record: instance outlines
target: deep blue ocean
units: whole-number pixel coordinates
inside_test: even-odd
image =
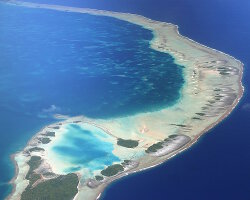
[[[105,192],[102,198],[106,200],[115,199],[124,200],[131,199],[165,199],[176,200],[183,199],[192,200],[229,199],[250,200],[250,110],[249,81],[250,73],[249,67],[250,61],[250,2],[246,0],[237,1],[231,0],[120,0],[109,0],[103,1],[95,0],[75,1],[71,0],[49,1],[33,0],[34,2],[59,4],[94,8],[141,14],[152,19],[169,22],[179,25],[181,34],[189,37],[201,43],[227,53],[241,60],[244,64],[244,79],[245,93],[240,103],[230,116],[208,133],[203,136],[193,147],[158,167],[126,177],[112,184]],[[3,198],[10,189],[5,183],[13,174],[14,169],[9,160],[9,153],[14,152],[24,146],[28,139],[40,128],[53,120],[48,117],[44,118],[24,116],[21,110],[14,109],[10,112],[11,107],[5,110],[1,108],[1,137],[0,141],[1,149],[0,153],[1,161],[0,168],[1,172],[0,179],[0,197]],[[40,108],[47,113],[57,109],[57,104],[54,102]],[[146,40],[150,39],[151,35],[145,31],[140,35]],[[142,109],[152,109],[150,102],[147,107]],[[3,18],[1,8],[0,17],[0,24]],[[58,110],[66,112],[62,106]],[[94,115],[94,111],[89,111],[90,115]],[[137,30],[130,34],[137,35]]]

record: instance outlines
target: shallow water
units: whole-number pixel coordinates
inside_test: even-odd
[[[81,126],[73,124],[71,124],[66,127],[65,133],[61,133],[63,136],[53,144],[52,150],[52,154],[51,158],[55,158],[61,162],[71,165],[73,167],[66,167],[61,170],[65,173],[75,172],[84,169],[88,169],[90,173],[96,170],[100,170],[113,163],[121,160],[112,153],[114,149],[113,145],[110,141],[111,138],[105,132],[100,129],[90,125],[86,124]]]

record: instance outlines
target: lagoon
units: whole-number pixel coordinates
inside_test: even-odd
[[[52,147],[48,154],[49,159],[52,163],[57,162],[56,166],[59,166],[56,171],[60,170],[60,173],[69,173],[76,172],[81,170],[88,169],[90,173],[96,170],[102,170],[106,166],[110,165],[114,162],[118,162],[121,160],[112,153],[114,149],[113,144],[109,141],[113,139],[102,130],[94,126],[88,124],[78,125],[74,124],[70,124],[65,126],[65,130],[61,134],[57,140],[53,142]],[[67,165],[67,167],[63,168],[59,167]],[[59,164],[62,163],[62,165]]]

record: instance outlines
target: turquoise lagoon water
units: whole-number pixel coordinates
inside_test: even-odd
[[[34,9],[11,6],[0,3],[0,123],[1,127],[0,134],[0,199],[2,199],[10,192],[11,188],[7,183],[14,175],[14,167],[9,158],[10,154],[22,149],[31,136],[45,125],[55,121],[52,117],[55,113],[66,114],[71,116],[82,115],[94,118],[108,118],[131,115],[142,112],[153,111],[174,104],[180,96],[180,90],[184,82],[182,74],[182,67],[174,64],[174,58],[169,55],[150,49],[150,41],[153,37],[153,33],[139,26],[112,18],[65,12],[60,12],[42,9]],[[60,146],[56,149],[69,155],[83,153],[83,159],[91,159],[80,148],[76,151]],[[81,159],[74,161],[81,163]]]
[[[105,132],[100,129],[90,125],[84,123],[84,126],[80,126],[75,124],[67,125],[65,134],[62,138],[57,141],[55,146],[53,146],[52,151],[57,154],[60,160],[64,160],[69,163],[74,165],[74,167],[64,169],[64,173],[76,172],[83,168],[88,168],[91,173],[95,170],[101,170],[106,166],[110,165],[114,162],[121,161],[118,157],[114,156],[112,152],[114,148],[112,143],[106,140],[110,137]]]

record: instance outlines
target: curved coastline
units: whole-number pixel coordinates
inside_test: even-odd
[[[136,171],[133,171],[124,175],[124,176],[128,176],[128,175],[146,170],[153,168],[160,165],[164,163],[168,160],[180,153],[186,150],[196,143],[203,134],[207,133],[210,129],[214,128],[222,121],[228,117],[240,101],[242,97],[244,92],[244,88],[241,81],[238,83],[240,83],[242,87],[242,91],[241,91],[240,95],[237,100],[232,107],[230,111],[229,109],[228,112],[224,115],[217,121],[213,124],[212,124],[205,129],[194,139],[187,144],[172,155],[171,155],[165,160],[154,165],[147,167],[141,169]],[[112,182],[112,181],[104,187],[103,188],[100,192],[96,199],[96,200],[101,199],[101,196],[106,187]],[[243,73],[243,69],[241,75],[240,81],[241,80]],[[118,178],[114,180],[124,177],[122,176]]]
[[[123,177],[123,176],[127,176],[131,174],[139,172],[153,168],[160,165],[164,163],[168,160],[180,153],[186,150],[196,143],[203,134],[207,133],[210,129],[214,128],[222,121],[228,117],[237,105],[242,97],[244,92],[244,88],[242,84],[242,90],[238,99],[235,103],[231,109],[232,110],[227,110],[229,111],[217,121],[213,124],[212,124],[201,132],[196,138],[191,141],[172,155],[170,156],[165,160],[154,165],[140,169],[140,170],[133,171],[124,175],[119,177],[120,178],[114,179],[115,181],[116,180]],[[103,192],[108,185],[111,184],[113,180],[111,182],[110,182],[104,187],[102,189],[98,195],[96,199],[97,200],[101,199],[102,195]],[[241,77],[242,79],[243,72],[242,70]]]
[[[14,1],[8,1],[8,3],[20,6],[35,8],[40,8],[51,9],[60,11],[77,12],[98,15],[115,17],[115,18],[123,20],[140,25],[149,30],[153,31],[155,36],[151,42],[151,47],[159,51],[163,51],[175,56],[178,63],[181,61],[186,59],[184,53],[184,56],[170,48],[163,45],[163,49],[159,44],[158,39],[161,38],[161,42],[164,41],[165,37],[162,38],[161,26],[159,27],[150,27],[150,24],[161,24],[163,28],[165,25],[170,26],[172,32],[176,34],[177,36],[189,41],[195,48],[200,48],[207,49],[208,54],[213,54],[218,53],[220,59],[220,54],[233,60],[238,64],[237,84],[237,96],[224,113],[220,115],[217,119],[201,130],[194,135],[190,136],[192,140],[184,146],[174,152],[169,154],[165,157],[153,162],[148,162],[149,167],[145,163],[138,169],[129,171],[112,178],[100,186],[95,192],[95,199],[100,198],[102,192],[108,184],[114,180],[126,175],[130,173],[134,173],[140,171],[151,168],[164,162],[178,153],[179,153],[193,145],[203,134],[215,126],[224,119],[228,116],[238,103],[243,95],[244,89],[242,84],[243,64],[238,60],[231,56],[217,50],[207,47],[196,42],[186,37],[181,35],[178,30],[178,26],[163,22],[154,21],[138,15],[122,13],[111,12],[107,11],[102,11],[90,9],[75,8],[60,6],[41,4],[37,4],[29,3]],[[92,122],[91,119],[89,123],[93,124],[97,123],[99,128],[104,126],[105,128],[107,123],[102,120],[96,122]],[[116,128],[115,126],[112,131],[111,124],[107,124],[108,127],[106,132],[109,134],[108,132],[112,133]],[[28,147],[33,141],[40,133],[39,131],[30,141],[29,140]],[[12,182],[15,186],[14,181],[18,175],[18,166],[16,163],[16,175]],[[165,40],[165,45],[168,44],[169,40]],[[160,136],[151,142],[156,141],[162,136]],[[74,120],[79,118],[71,118],[70,121]],[[15,192],[15,189],[11,194],[12,196]],[[75,199],[79,199],[77,194]],[[208,70],[209,73],[215,73]],[[13,197],[9,196],[8,198],[10,199]],[[119,122],[122,123],[123,119]],[[138,117],[141,117],[140,113]],[[150,161],[151,158],[148,158]],[[185,88],[182,89],[185,90]]]

